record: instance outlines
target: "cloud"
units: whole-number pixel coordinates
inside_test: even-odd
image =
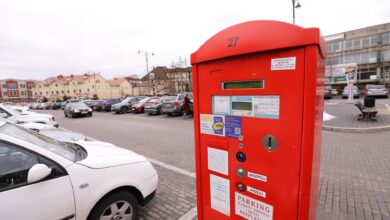
[[[150,66],[169,65],[180,57],[190,59],[190,54],[198,49],[200,45],[217,32],[229,26],[246,21],[265,19],[292,22],[292,9],[291,2],[286,0],[265,1],[249,0],[242,2],[227,0],[208,1],[204,0],[190,1],[177,0],[163,1],[154,0],[136,1],[119,0],[115,1],[86,0],[80,1],[73,0],[63,1],[41,0],[2,0],[0,4],[0,78],[27,78],[42,79],[52,75],[99,71],[108,79],[117,75],[145,74],[146,65],[144,56],[136,52],[140,50],[147,50],[156,54],[149,58]],[[297,24],[306,27],[316,26],[321,28],[323,33],[330,34],[385,22],[389,22],[390,4],[389,0],[378,0],[369,2],[361,0],[351,1],[337,1],[301,0],[302,8],[296,10]]]

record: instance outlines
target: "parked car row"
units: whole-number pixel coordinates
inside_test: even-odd
[[[378,84],[376,85],[366,85],[365,96],[368,97],[375,97],[380,98],[378,97],[388,98],[389,94],[389,90],[382,84]],[[338,95],[338,91],[330,86],[325,86],[324,91],[324,98],[327,99],[331,99],[332,97],[333,96]],[[353,98],[359,98],[362,94],[362,93],[355,84],[354,86],[353,84],[352,90]],[[344,99],[348,98],[348,86],[345,86],[342,91],[340,96]],[[364,91],[363,90],[363,95],[364,95]]]
[[[121,148],[109,143],[90,140],[83,134],[56,128],[53,115],[35,113],[25,107],[0,104],[0,204],[8,204],[0,207],[1,219],[137,219],[139,206],[144,206],[154,198],[158,182],[158,176],[156,170],[146,158],[129,150]],[[83,102],[70,102],[66,104],[65,109],[70,115],[78,109],[78,113],[83,114],[85,106],[88,108],[87,115],[93,110]],[[45,208],[41,208],[42,198],[44,198]]]
[[[133,96],[122,99],[93,100],[80,100],[69,102],[65,105],[64,109],[64,113],[65,117],[73,118],[80,116],[87,116],[91,117],[93,115],[93,111],[110,111],[116,114],[135,113],[147,113],[148,115],[157,114],[166,114],[170,116],[175,115],[179,115],[183,114],[183,108],[185,96],[187,95],[191,103],[193,99],[192,93],[181,93],[177,94],[172,94],[167,96],[159,97]],[[192,104],[190,106],[190,110],[192,113]]]

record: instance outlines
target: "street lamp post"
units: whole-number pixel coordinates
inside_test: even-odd
[[[301,6],[298,0],[292,0],[293,10],[293,24],[295,24],[295,8],[300,8]]]
[[[149,55],[154,56],[154,52],[149,52],[145,50],[146,51],[142,50],[140,50],[139,49],[138,54],[142,54],[141,53],[145,56],[146,66],[146,74],[149,73],[149,63],[148,65],[149,61]]]

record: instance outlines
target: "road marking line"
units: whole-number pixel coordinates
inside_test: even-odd
[[[157,165],[165,168],[179,173],[190,177],[195,178],[196,176],[196,174],[180,168],[176,167],[160,161],[150,158],[147,157],[148,160],[153,163]]]
[[[390,106],[387,104],[385,104],[385,105],[389,112],[390,112]]]
[[[179,220],[190,220],[194,219],[197,215],[197,208],[195,207],[189,211],[178,219]]]

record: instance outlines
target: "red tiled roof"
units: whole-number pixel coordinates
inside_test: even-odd
[[[107,80],[107,81],[110,85],[111,86],[118,86],[124,81],[126,80],[123,78],[115,78],[111,80]]]
[[[73,74],[67,76],[61,75],[59,75],[55,77],[50,77],[42,81],[45,86],[49,85],[55,81],[62,84],[66,85],[67,84],[71,81],[74,81],[80,84],[84,83],[85,81],[94,76],[94,74],[90,74],[84,73],[86,74],[81,74],[77,75]]]

